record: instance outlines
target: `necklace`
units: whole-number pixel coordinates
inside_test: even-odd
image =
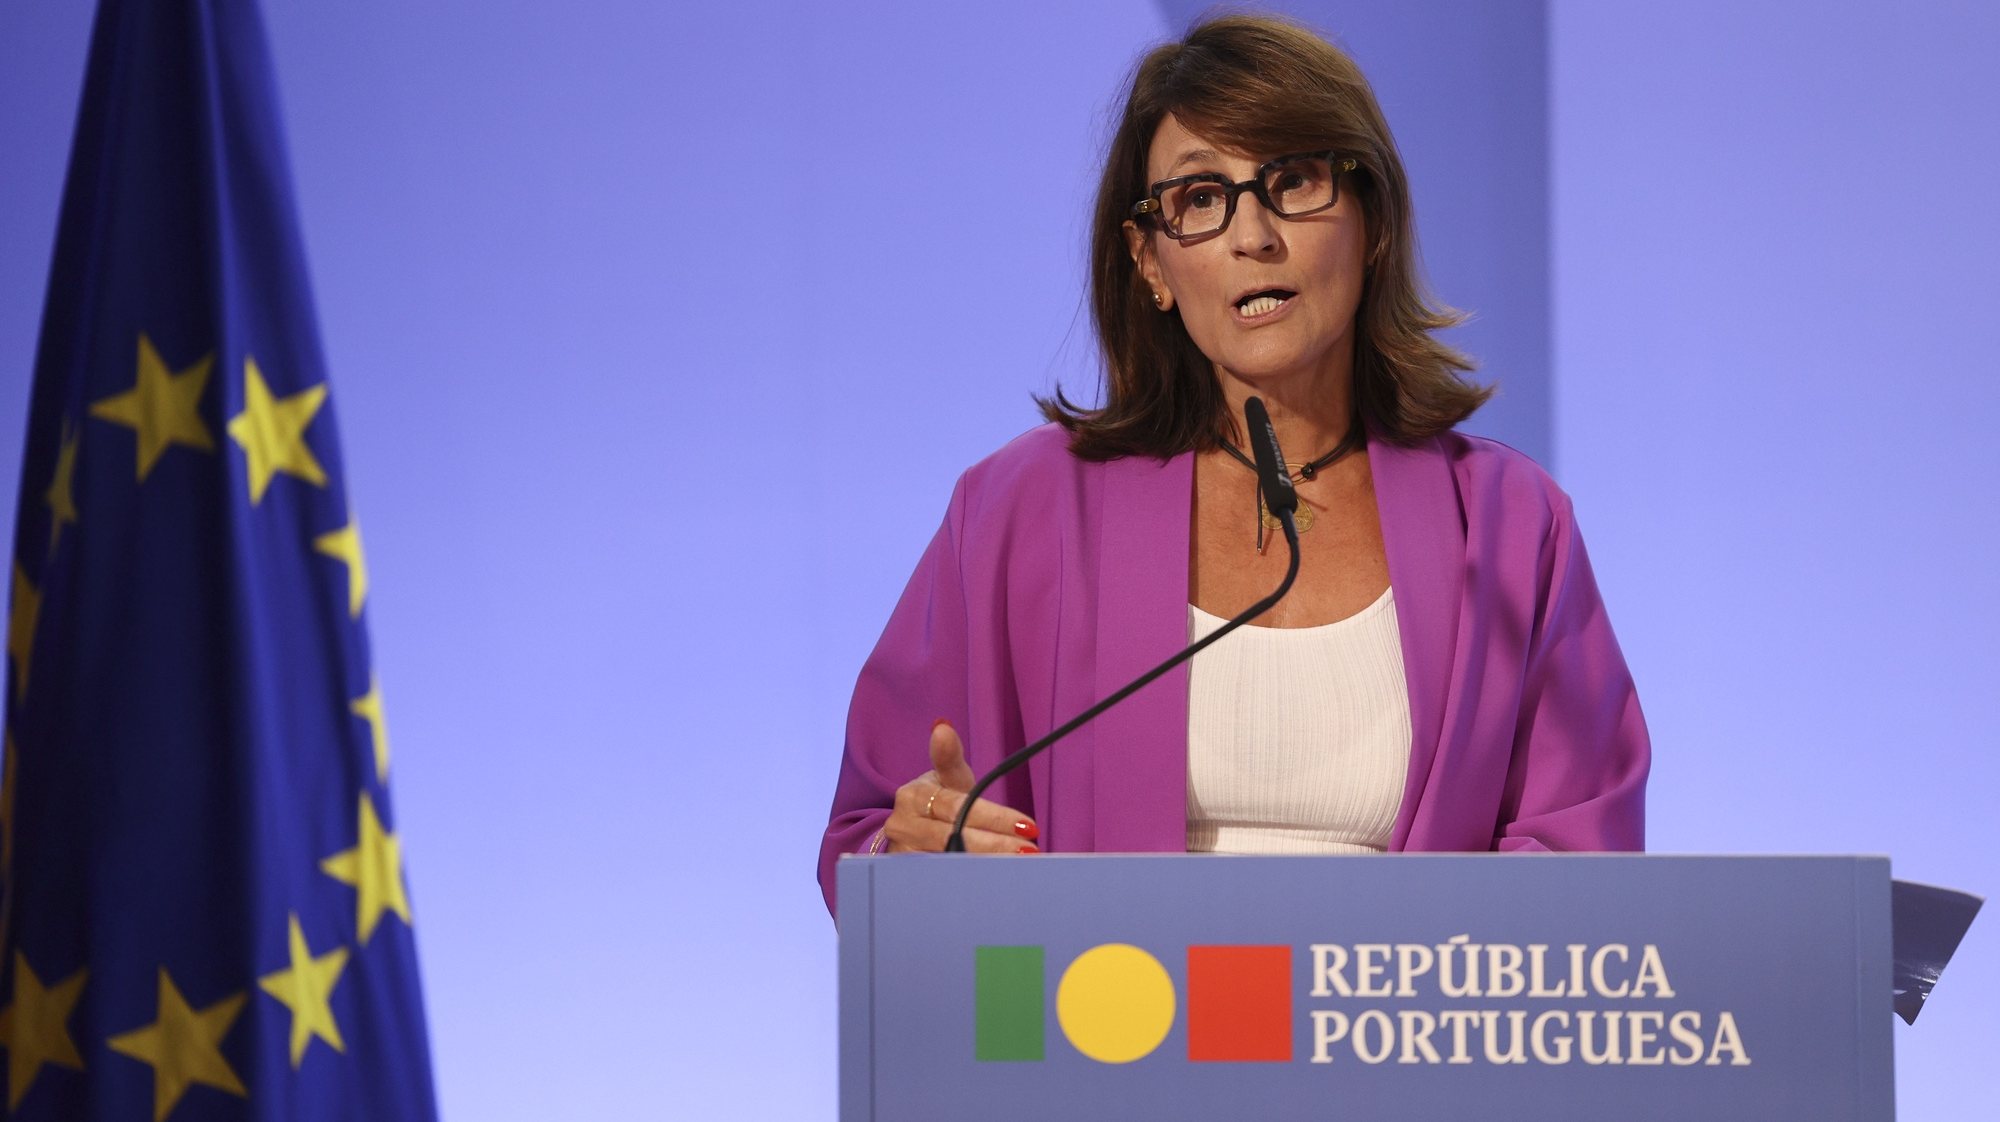
[[[1361,424],[1351,424],[1348,433],[1332,451],[1316,459],[1302,463],[1286,462],[1284,466],[1293,482],[1310,481],[1322,470],[1365,445],[1365,430]],[[1260,481],[1257,491],[1258,510],[1256,544],[1260,556],[1266,549],[1265,532],[1282,530],[1282,523],[1269,510],[1264,501]],[[1297,531],[1302,534],[1309,531],[1316,523],[1316,514],[1310,505],[1301,501],[1295,511],[1294,520]],[[1232,458],[1256,475],[1258,470],[1256,464],[1231,442],[1225,439],[1220,443]]]

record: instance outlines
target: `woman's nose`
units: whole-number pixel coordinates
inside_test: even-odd
[[[1279,241],[1278,223],[1282,220],[1266,208],[1254,194],[1246,191],[1240,196],[1236,214],[1230,224],[1229,234],[1232,238],[1232,249],[1240,255],[1264,255],[1276,249]]]

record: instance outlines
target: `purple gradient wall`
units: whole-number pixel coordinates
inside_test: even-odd
[[[1886,852],[1902,877],[1989,892],[2000,888],[2000,847],[1994,839],[2000,764],[1993,714],[2000,605],[1990,573],[2000,519],[1989,481],[2000,476],[2000,390],[1989,325],[2000,298],[2000,225],[1990,195],[2000,155],[2000,78],[1991,66],[2000,8],[1976,3],[1893,5],[1859,3],[1608,5],[1577,1],[1551,7],[1555,438],[1563,482],[1572,490],[1659,748],[1651,790],[1653,846],[1677,852]],[[1920,1024],[1897,1032],[1899,1100],[1908,1119],[1982,1118],[2000,1101],[2000,921],[1989,914],[1976,923]]]
[[[964,465],[1033,422],[1029,393],[1088,381],[1093,352],[1081,299],[1082,214],[1111,97],[1138,52],[1187,20],[1181,3],[830,6],[766,0],[720,9],[618,2],[569,9],[456,1],[423,5],[266,3],[353,490],[369,527],[372,633],[388,705],[443,1103],[448,1119],[831,1117],[834,941],[809,874],[853,676]],[[1997,607],[1971,562],[1995,542],[1994,504],[1974,490],[2000,409],[1972,317],[1993,301],[2000,233],[1974,193],[1992,169],[1994,82],[1980,67],[1998,28],[1983,8],[1637,6],[1370,2],[1290,8],[1346,41],[1377,84],[1412,171],[1433,280],[1443,298],[1479,315],[1459,336],[1506,388],[1480,426],[1552,462],[1575,496],[1657,736],[1653,837],[1664,849],[1889,851],[1903,874],[1976,889],[1995,886],[1993,736],[1982,724]],[[89,17],[83,5],[5,5],[0,21],[0,495],[14,495],[18,433]],[[1906,1117],[1966,1117],[1995,1096],[1996,943],[1977,927],[1923,1026],[1897,1040]],[[1002,225],[966,186],[996,177],[1031,184],[1046,213]]]

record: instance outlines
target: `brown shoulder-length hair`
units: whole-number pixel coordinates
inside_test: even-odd
[[[1178,314],[1158,311],[1130,253],[1123,229],[1134,203],[1148,194],[1147,157],[1155,132],[1169,113],[1195,134],[1229,149],[1262,156],[1336,148],[1359,161],[1342,182],[1362,203],[1367,229],[1367,271],[1355,323],[1354,400],[1360,419],[1377,435],[1408,445],[1450,428],[1482,405],[1495,391],[1462,378],[1474,361],[1431,335],[1464,320],[1464,315],[1431,299],[1419,275],[1407,181],[1395,144],[1368,82],[1347,55],[1301,26],[1264,15],[1230,15],[1198,23],[1182,41],[1154,48],[1136,67],[1119,124],[1111,141],[1094,208],[1091,253],[1091,303],[1105,365],[1103,405],[1082,409],[1062,395],[1037,400],[1045,416],[1068,429],[1073,454],[1090,461],[1142,454],[1161,458],[1214,447],[1233,429],[1212,364],[1188,335]]]

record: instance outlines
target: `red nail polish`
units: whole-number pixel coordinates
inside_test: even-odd
[[[1039,848],[1031,843],[1020,847],[1017,852],[1021,854],[1031,854],[1039,852]]]
[[[934,733],[939,726],[949,726],[950,722],[948,718],[938,718],[933,723],[931,727],[931,732]]]
[[[1039,838],[1039,829],[1032,821],[1020,820],[1013,824],[1013,831],[1020,837],[1031,840]]]

